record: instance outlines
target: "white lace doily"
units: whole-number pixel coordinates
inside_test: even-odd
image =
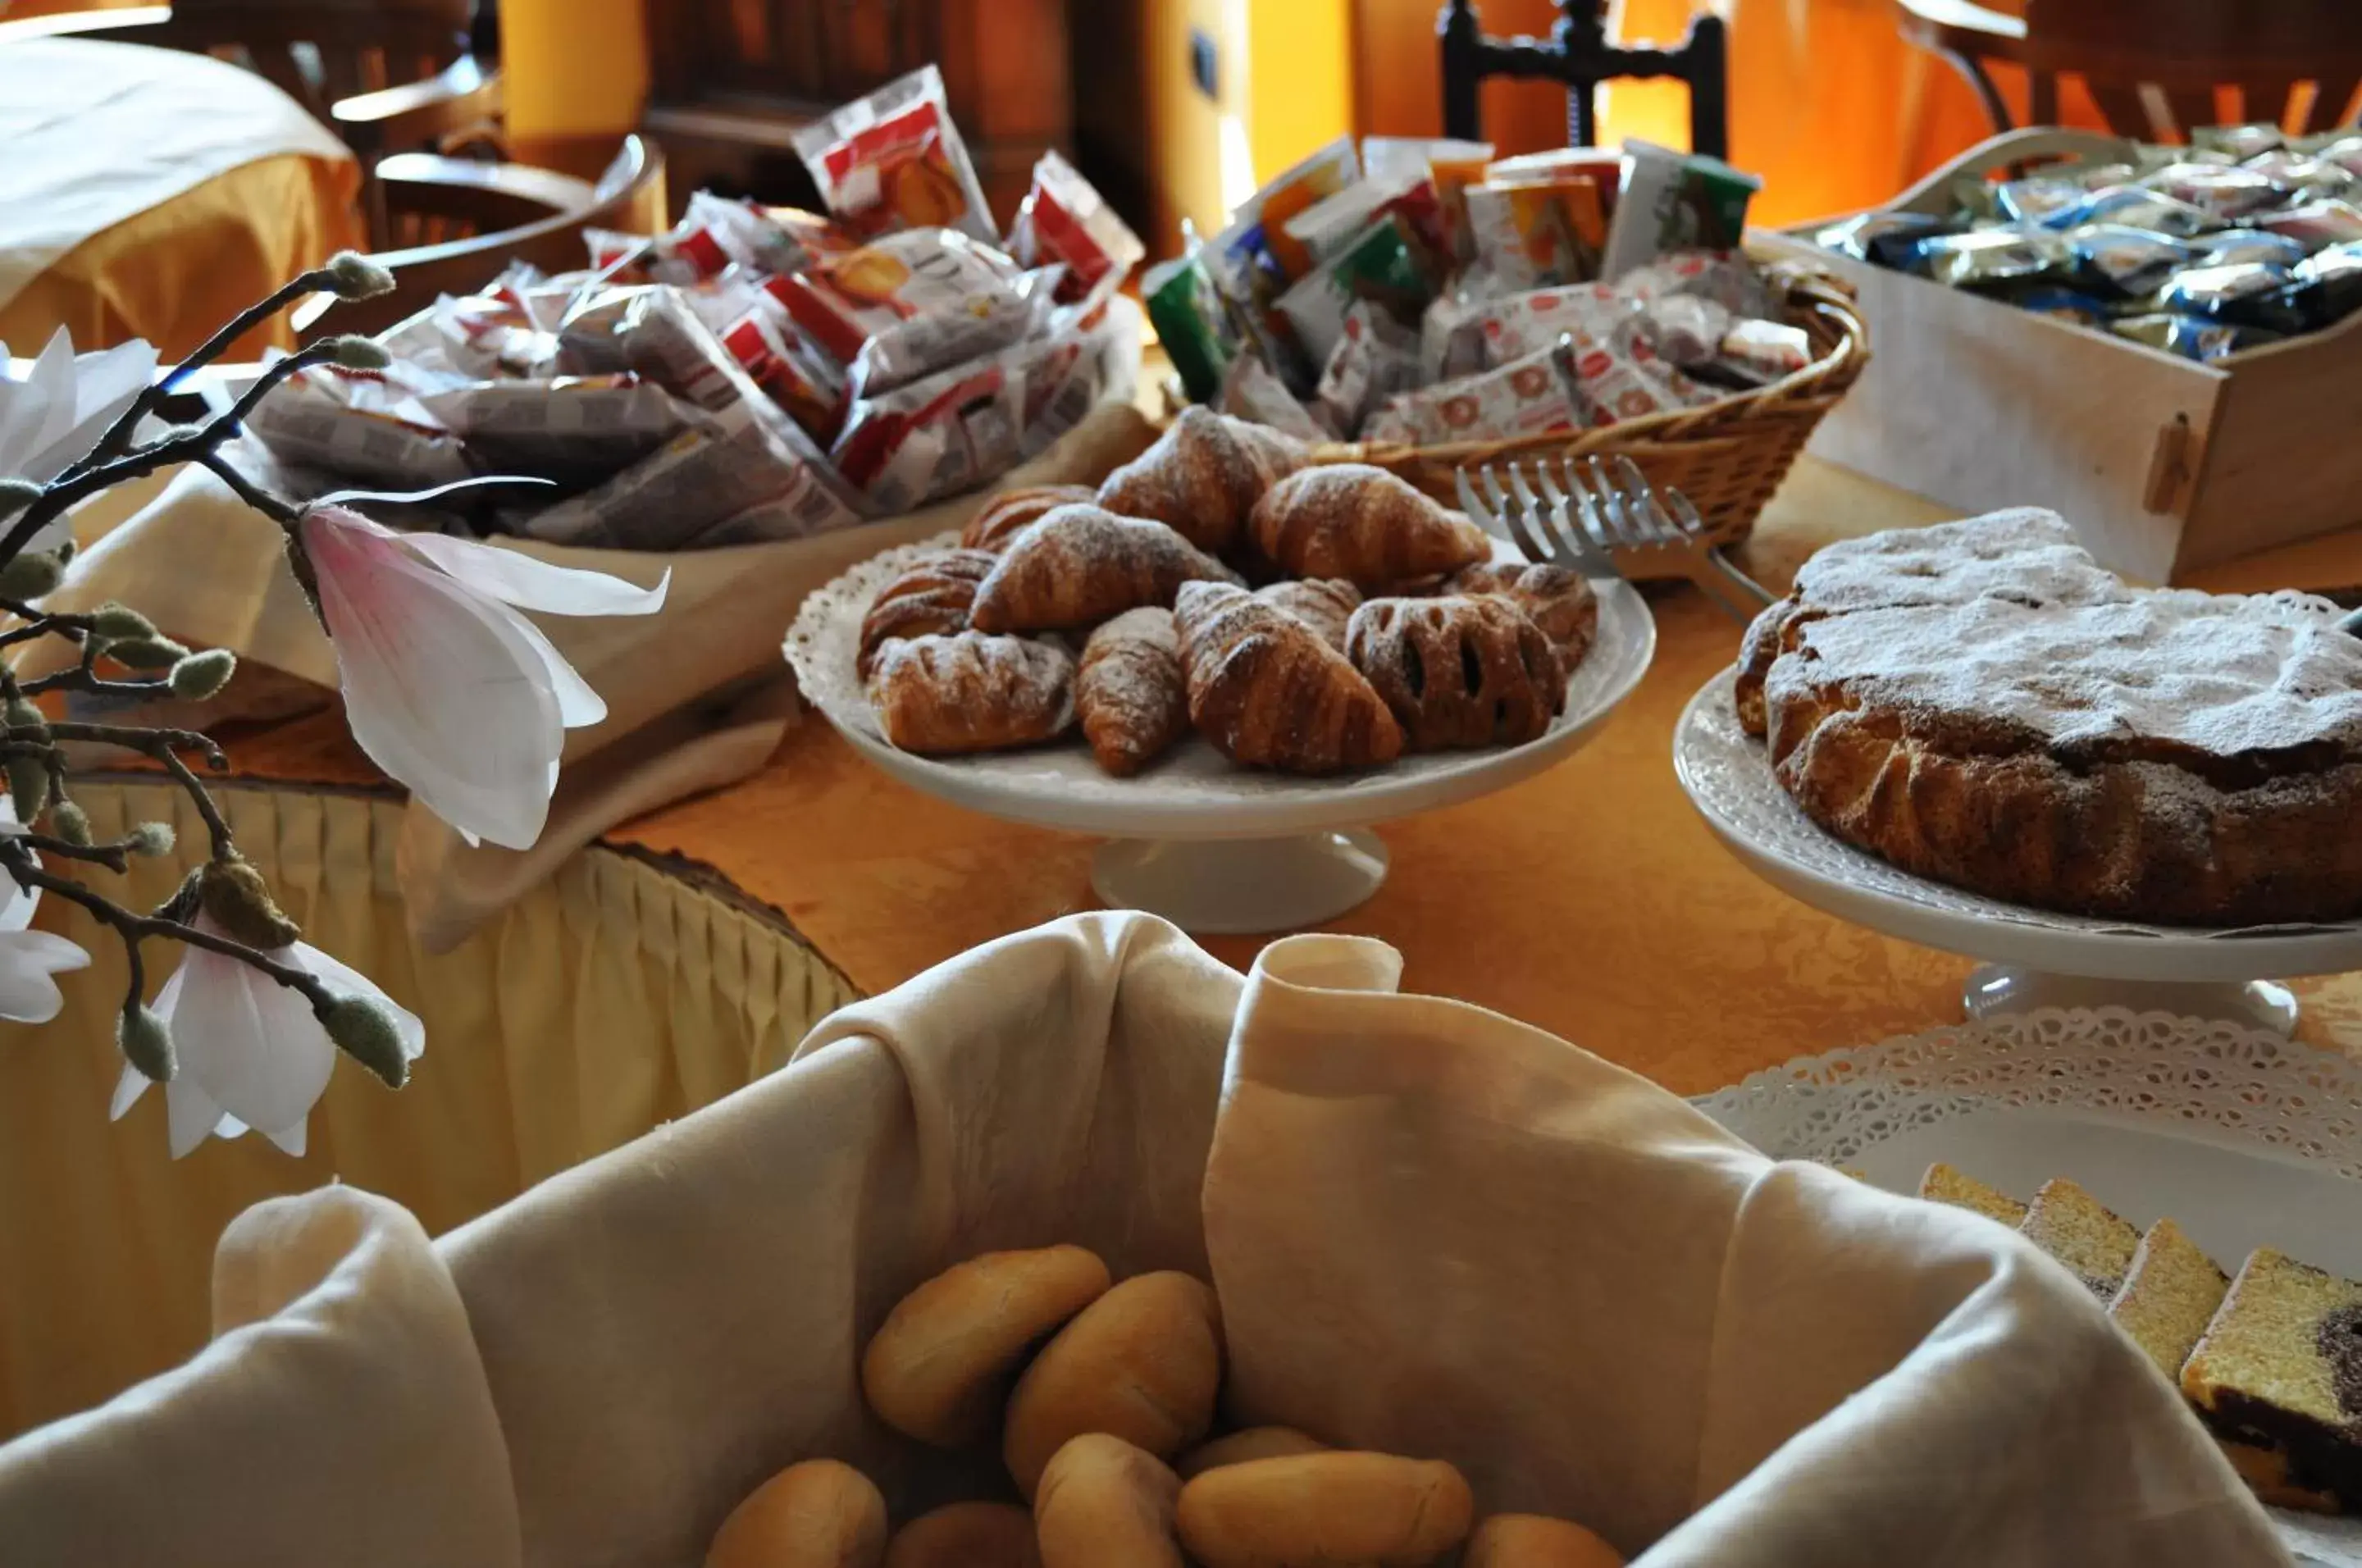
[[[1412,756],[1359,775],[1317,779],[1242,769],[1193,734],[1140,777],[1118,779],[1100,771],[1079,737],[1028,750],[937,759],[896,751],[885,739],[855,671],[860,624],[878,589],[919,557],[957,540],[948,536],[884,552],[842,575],[806,599],[789,634],[785,651],[807,699],[857,747],[906,781],[974,809],[1051,826],[1127,836],[1187,838],[1269,836],[1381,821],[1497,790],[1555,762],[1582,744],[1638,684],[1654,654],[1655,623],[1640,596],[1628,583],[1597,583],[1601,618],[1595,646],[1571,679],[1564,706],[1548,734],[1523,746]]]
[[[1779,784],[1762,742],[1742,730],[1733,702],[1736,669],[1725,669],[1704,686],[1682,716],[1673,743],[1676,771],[1694,802],[1718,831],[1807,876],[1937,914],[2077,936],[2255,942],[2296,936],[2346,935],[2362,942],[2362,923],[2256,926],[2218,928],[2149,925],[2058,913],[2011,904],[1915,876],[1838,839],[1812,822]]]

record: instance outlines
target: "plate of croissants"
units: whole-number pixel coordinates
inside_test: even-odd
[[[1267,428],[1194,407],[1100,486],[1013,489],[988,499],[960,534],[888,551],[850,570],[804,602],[786,647],[805,695],[855,747],[906,783],[1005,819],[1129,841],[1102,851],[1093,879],[1109,901],[1164,912],[1193,931],[1260,931],[1311,922],[1360,902],[1384,876],[1384,845],[1352,829],[1502,789],[1564,757],[1591,735],[1639,681],[1654,652],[1654,621],[1630,585],[1522,560],[1512,547],[1380,468],[1313,461],[1307,448]]]

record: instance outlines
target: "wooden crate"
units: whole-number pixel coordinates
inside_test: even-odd
[[[1853,287],[1877,350],[1857,388],[1819,425],[1808,451],[1968,513],[2035,503],[2060,511],[2103,564],[2140,581],[2164,582],[2216,561],[2362,522],[2362,313],[2323,331],[2205,364],[1929,281],[1857,261],[1811,244],[1822,224],[1759,237],[1768,249],[1816,259]],[[1950,212],[1954,181],[2030,161],[2122,162],[2129,144],[2105,135],[2032,129],[2005,134],[1973,149],[1882,211]]]

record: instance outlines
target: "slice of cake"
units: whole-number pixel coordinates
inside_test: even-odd
[[[2053,1178],[2038,1191],[2019,1228],[2022,1234],[2080,1277],[2102,1300],[2113,1300],[2122,1286],[2141,1239],[2133,1226],[2108,1209],[2079,1185],[2066,1178]]]
[[[1917,1196],[1923,1199],[1967,1209],[2013,1228],[2020,1226],[2027,1215],[2027,1206],[2006,1194],[1940,1161],[1930,1165],[1920,1185]]]
[[[2111,1317],[2150,1357],[2166,1377],[2178,1384],[2181,1369],[2226,1296],[2229,1278],[2170,1219],[2159,1220],[2141,1240],[2122,1286],[2109,1308]]]
[[[2181,1373],[2181,1389],[2220,1435],[2285,1450],[2290,1485],[2333,1495],[2349,1510],[2362,1510],[2362,1283],[2339,1278],[2268,1248],[2252,1253]]]
[[[2218,1446],[2242,1480],[2259,1501],[2268,1506],[2307,1512],[2335,1514],[2342,1511],[2335,1495],[2299,1485],[2294,1479],[2286,1450],[2276,1444],[2217,1436]]]

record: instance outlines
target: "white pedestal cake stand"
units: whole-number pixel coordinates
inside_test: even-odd
[[[1642,598],[1625,582],[1595,582],[1602,606],[1597,642],[1573,677],[1562,713],[1546,734],[1522,746],[1408,757],[1385,768],[1332,778],[1301,778],[1241,769],[1194,735],[1139,777],[1123,780],[1102,774],[1078,738],[1027,751],[929,759],[898,750],[884,739],[855,670],[860,622],[877,589],[939,541],[887,552],[842,576],[804,602],[785,647],[806,697],[861,754],[900,780],[956,804],[1010,821],[1111,838],[1095,856],[1091,885],[1107,905],[1156,912],[1189,931],[1209,933],[1268,933],[1318,924],[1359,905],[1379,888],[1388,868],[1385,847],[1366,825],[1451,804],[1507,787],[1553,765],[1584,745],[1638,684],[1654,655],[1655,624]]]
[[[2295,998],[2274,979],[2362,968],[2362,924],[2229,928],[2147,926],[2060,914],[2008,904],[1911,875],[1824,832],[1805,816],[1777,783],[1762,743],[1741,730],[1731,701],[1736,672],[1727,669],[1706,683],[1686,707],[1674,735],[1674,764],[1683,787],[1714,832],[1750,869],[1787,893],[1838,917],[1918,944],[1984,960],[1967,985],[1963,1005],[1971,1018],[2046,1007],[2088,1007],[2111,1004],[2189,1017],[2230,1019],[2289,1033],[2298,1016]]]

